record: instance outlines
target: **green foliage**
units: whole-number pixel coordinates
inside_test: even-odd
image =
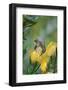
[[[57,71],[57,51],[56,54],[50,58],[50,60],[48,64],[48,68],[47,71],[52,73],[56,73]]]

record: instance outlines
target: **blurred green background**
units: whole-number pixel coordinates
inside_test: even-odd
[[[33,70],[34,66],[30,63],[29,52],[30,49],[34,48],[34,40],[36,40],[37,39],[42,41],[42,44],[43,42],[46,48],[50,41],[58,42],[57,41],[57,16],[45,16],[31,15],[24,15],[22,16],[22,20],[23,24],[22,22],[23,26],[22,24],[23,28],[22,26],[23,39],[22,44],[23,42],[23,51],[22,49],[23,53],[22,67],[23,65],[22,73],[25,74],[32,74],[30,72]],[[57,55],[56,57],[52,57],[49,63],[48,64],[48,73],[56,73],[57,71]],[[41,74],[41,72],[39,68],[34,74]]]

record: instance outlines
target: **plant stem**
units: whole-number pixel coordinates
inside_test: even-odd
[[[31,73],[32,74],[37,73],[35,72],[39,69],[40,65],[36,63]]]

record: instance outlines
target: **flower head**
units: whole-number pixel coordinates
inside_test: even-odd
[[[57,46],[55,42],[50,42],[46,49],[44,53],[42,55],[41,52],[42,51],[39,47],[37,50],[33,50],[30,55],[31,61],[33,63],[38,62],[40,64],[40,68],[43,74],[44,73],[45,73],[47,69],[47,65],[49,61],[49,59],[56,51]]]

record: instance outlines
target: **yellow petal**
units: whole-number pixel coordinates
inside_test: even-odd
[[[46,72],[47,68],[48,60],[49,62],[49,57],[47,56],[43,56],[45,55],[42,56],[40,62],[41,60],[40,65],[41,63],[40,68],[42,72],[42,73]]]
[[[47,68],[47,62],[44,60],[42,60],[42,62],[40,66],[40,70],[41,68],[42,73],[46,72]]]
[[[55,53],[57,46],[55,42],[50,42],[47,48],[46,47],[46,52],[47,56],[51,56]]]
[[[31,54],[31,62],[34,63],[39,61],[39,58],[40,56],[36,51],[35,49]]]

